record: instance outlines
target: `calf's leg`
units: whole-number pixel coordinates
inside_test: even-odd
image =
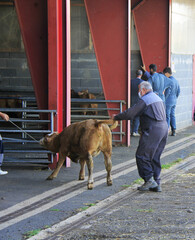
[[[86,161],[88,169],[88,189],[91,190],[93,189],[93,181],[94,183],[93,176],[93,159],[91,154],[88,154],[88,159]]]
[[[111,174],[112,164],[111,157],[111,153],[106,152],[102,153],[104,154],[104,159],[105,165],[107,172],[107,185],[110,186],[112,185],[112,178]]]
[[[65,159],[66,158],[61,156],[63,155],[59,154],[59,160],[57,164],[56,168],[52,173],[47,179],[48,180],[52,180],[57,177],[58,174],[61,168],[62,167],[65,160]]]
[[[85,167],[86,161],[84,159],[80,159],[80,161],[79,162],[81,167],[79,175],[79,180],[84,180],[85,178]]]

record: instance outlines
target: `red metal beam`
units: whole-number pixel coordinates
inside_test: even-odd
[[[57,109],[57,36],[56,38],[57,33],[57,29],[56,8],[56,0],[48,0],[48,67],[48,108],[51,109]],[[58,160],[58,156],[55,156],[52,164],[48,164],[50,169],[55,169]],[[57,131],[57,119],[58,115],[57,114],[54,118],[54,131]]]
[[[65,110],[65,127],[69,126],[71,123],[71,31],[70,22],[71,18],[70,9],[70,0],[66,0],[65,8],[66,22],[66,36],[65,55],[65,71],[66,69],[65,77],[66,75],[65,84],[65,100],[64,102],[66,103]],[[66,167],[70,167],[71,163],[70,159],[68,158],[66,158]]]
[[[105,97],[105,99],[112,100],[120,100],[122,99],[128,101],[128,65],[127,67],[128,61],[128,0],[123,0],[84,0],[93,41],[95,52],[100,74]],[[124,128],[126,129],[126,125],[123,121]],[[124,138],[125,143],[127,139]],[[125,132],[128,134],[130,132]]]
[[[48,0],[48,67],[48,108],[51,109],[57,109],[57,40],[56,36],[57,32],[56,7],[56,0]],[[54,128],[56,132],[57,130],[57,114],[55,117],[55,126]]]
[[[61,132],[65,126],[66,128],[70,123],[71,115],[70,100],[71,102],[70,93],[71,84],[70,86],[71,79],[70,76],[71,67],[70,69],[71,62],[70,35],[70,0],[65,1],[61,0],[48,0],[48,63],[49,67],[48,69],[49,75],[48,82],[49,92],[48,101],[50,109],[57,109],[57,115],[55,118],[55,131]],[[66,167],[70,167],[70,159],[66,158]],[[50,165],[50,168],[55,168],[57,160],[56,158],[54,164]]]
[[[127,87],[128,93],[126,94],[128,94],[127,98],[128,98],[127,106],[129,109],[130,105],[131,95],[130,96],[131,92],[131,0],[128,0],[128,66],[127,64],[128,72],[128,80]],[[127,139],[127,146],[130,146],[130,121],[127,121],[127,134],[128,132]]]
[[[66,72],[65,91],[65,100],[66,104],[65,115],[66,122],[65,125],[66,127],[70,125],[71,121],[71,32],[70,21],[71,17],[70,12],[70,0],[67,0],[66,3],[66,41],[66,57],[65,55],[66,63],[66,68],[65,66]]]
[[[144,1],[135,8],[134,7],[133,13],[136,29],[138,39],[142,58],[143,63],[147,66],[151,64],[151,63],[155,63],[158,67],[158,71],[162,71],[164,67],[168,66],[169,54],[169,1],[161,0],[155,1],[157,0],[151,0],[149,1]]]
[[[47,50],[47,0],[15,0],[15,5],[18,18],[22,35],[29,66],[38,106],[41,109],[47,109],[48,105],[48,90],[47,92],[48,84],[48,68],[47,61],[48,63],[47,57],[48,59]]]
[[[63,108],[64,110],[63,99],[64,90],[63,79],[63,50],[64,52],[63,45],[63,24],[62,13],[63,9],[62,0],[57,0],[56,3],[56,7],[57,27],[57,116],[57,131],[60,132],[63,130]]]

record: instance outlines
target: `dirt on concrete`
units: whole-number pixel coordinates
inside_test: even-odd
[[[109,209],[109,211],[102,214],[89,221],[89,222],[65,236],[61,236],[60,239],[83,240],[99,240],[103,239],[112,240],[121,240],[125,239],[136,240],[190,240],[195,239],[195,167],[189,171],[162,185],[163,192],[159,193],[151,192],[141,193],[132,197],[127,203],[127,201],[114,208]]]

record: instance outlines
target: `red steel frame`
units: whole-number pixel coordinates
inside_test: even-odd
[[[15,6],[19,22],[24,44],[29,67],[35,92],[35,94],[38,106],[41,109],[47,109],[48,105],[47,99],[48,93],[47,89],[48,87],[48,81],[47,83],[48,76],[47,53],[47,0],[41,0],[37,1],[33,0],[15,0]]]
[[[57,131],[60,132],[63,130],[63,107],[64,109],[63,100],[64,87],[63,84],[63,45],[63,25],[62,10],[63,12],[62,0],[57,0],[56,3],[56,8],[57,26],[57,116],[58,114],[57,121]]]
[[[162,71],[168,65],[170,61],[170,48],[169,39],[170,32],[169,13],[171,1],[159,0],[158,1],[154,0],[150,0],[148,1],[144,0],[135,7],[132,11],[134,18],[136,29],[141,54],[143,63],[148,67],[151,63],[155,63],[158,67],[158,71]]]
[[[71,63],[70,32],[70,0],[50,0],[46,1],[36,0],[15,0],[15,3],[31,73],[36,96],[39,108],[44,108],[57,109],[57,119],[56,130],[60,132],[64,127],[70,125],[70,94],[71,84],[70,67]],[[93,39],[96,56],[105,96],[106,99],[113,100],[125,99],[127,103],[126,108],[130,107],[130,10],[131,0],[84,0],[90,27]],[[141,1],[134,1],[134,6],[133,13],[143,62],[147,65],[153,62],[159,66],[159,70],[170,64],[170,54],[171,12],[171,0],[167,1],[161,0]],[[123,123],[127,138],[123,141],[130,145],[130,125]],[[47,6],[48,8],[48,57],[45,49],[47,46],[46,35],[47,31]],[[49,67],[47,67],[47,57]],[[48,93],[46,90],[48,85]]]
[[[66,66],[66,72],[65,91],[65,101],[66,105],[65,110],[65,119],[66,119],[65,123],[65,127],[69,126],[71,122],[71,32],[70,21],[71,17],[70,10],[70,0],[66,0],[66,6],[65,4],[66,14],[66,52],[65,50],[66,60],[65,64]],[[66,158],[66,167],[70,167],[71,162],[69,158]]]
[[[100,74],[105,97],[106,100],[124,100],[128,103],[129,99],[128,98],[130,91],[128,83],[128,42],[128,0],[123,0],[84,0],[88,18],[90,29],[92,35],[95,52]],[[127,143],[127,141],[130,137],[130,133],[127,129],[125,121],[123,124],[126,134],[126,138],[127,139],[123,138],[124,143]],[[108,103],[108,108],[110,105]]]
[[[127,103],[127,107],[130,108],[131,100],[130,102],[131,98],[131,94],[130,96],[131,92],[131,0],[128,0],[128,14],[127,12],[128,16],[128,67],[127,65],[128,69],[128,79],[127,86],[128,92],[127,90],[128,97],[127,95],[128,100]],[[130,146],[130,121],[127,121],[127,134],[128,132],[127,139],[127,146]]]

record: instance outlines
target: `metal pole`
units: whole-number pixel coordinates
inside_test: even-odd
[[[71,98],[70,94],[71,90],[71,37],[70,18],[71,18],[70,11],[70,0],[66,0],[66,6],[65,4],[66,14],[66,82],[66,100],[65,98],[66,106],[66,110],[65,108],[66,114],[66,127],[70,125],[71,121]],[[68,158],[66,158],[66,167],[70,167],[71,163],[70,159]]]
[[[120,140],[122,143],[122,121],[120,121]],[[122,111],[122,101],[120,101],[120,114]]]
[[[51,130],[52,134],[54,130],[54,114],[55,113],[51,112]]]
[[[127,106],[129,109],[130,105],[130,99],[131,95],[130,97],[131,85],[131,44],[130,46],[131,40],[131,0],[128,0],[128,71],[127,88],[128,93],[127,98]],[[130,146],[130,121],[127,121],[127,146]]]
[[[57,4],[56,7],[57,25],[57,115],[57,128],[58,132],[61,132],[63,129],[63,86],[63,30],[62,11],[62,0],[57,0],[56,3]]]

